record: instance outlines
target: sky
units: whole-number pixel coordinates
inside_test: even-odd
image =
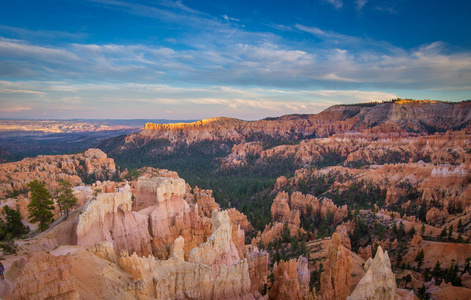
[[[452,101],[471,99],[471,1],[459,0],[446,1],[426,0],[310,0],[271,1],[221,0],[146,0],[138,1],[116,0],[0,0],[0,118],[55,119],[85,118],[150,119],[199,119],[222,116],[251,120],[294,113],[317,113],[334,104],[380,101],[396,98],[428,99]]]

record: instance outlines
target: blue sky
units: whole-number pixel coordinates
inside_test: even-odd
[[[471,1],[381,0],[331,0],[247,1],[243,0],[197,1],[150,0],[144,1],[98,0],[85,1],[71,0],[48,1],[1,0],[0,5],[0,118],[143,118],[196,119],[220,116],[236,117],[249,120],[294,113],[317,113],[333,104],[388,100],[395,97],[457,101],[471,98]]]

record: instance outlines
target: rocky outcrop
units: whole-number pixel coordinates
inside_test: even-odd
[[[436,222],[443,219],[444,218],[449,215],[447,209],[445,208],[441,209],[435,208],[437,207],[432,207],[427,211],[426,218],[427,222],[430,223]]]
[[[275,190],[280,190],[284,187],[289,183],[288,179],[285,176],[281,176],[276,179],[275,188],[274,186]]]
[[[417,235],[414,235],[410,243],[411,246],[417,246],[423,244],[423,239],[419,234],[415,234]]]
[[[263,149],[262,143],[257,141],[258,142],[252,142],[237,144],[232,147],[232,150],[230,155],[226,157],[223,161],[223,166],[231,166],[229,165],[235,166],[246,165],[248,162],[248,160],[260,157],[260,153],[264,150]]]
[[[176,207],[168,207],[173,209],[173,211],[179,211],[188,207],[187,202],[182,201],[185,194],[185,181],[180,178],[157,177],[147,178],[140,177],[138,181],[137,186],[139,193],[135,201],[135,210],[140,211],[146,208],[159,205],[157,204],[165,204],[167,207],[171,205]]]
[[[88,248],[99,242],[107,241],[113,243],[115,249],[118,253],[123,250],[140,255],[152,254],[162,259],[169,258],[171,247],[176,239],[181,235],[185,240],[184,251],[186,260],[188,259],[190,250],[204,242],[211,233],[211,226],[210,221],[200,217],[198,213],[198,206],[186,202],[183,198],[185,182],[180,178],[160,177],[155,177],[150,179],[142,178],[138,181],[139,192],[137,199],[138,205],[133,203],[129,185],[115,193],[101,193],[86,203],[80,210],[73,213],[69,219],[41,235],[37,243],[44,249],[52,249],[59,244],[73,244]],[[237,249],[242,253],[245,239],[244,233],[236,225],[234,229],[231,223],[230,230],[235,232],[232,236]],[[135,211],[136,207],[142,210]]]
[[[305,299],[317,299],[315,293],[309,290],[310,274],[308,267],[308,263],[307,259],[301,256],[298,260],[294,259],[287,261],[282,260],[274,265],[273,272],[275,280],[269,294],[269,299],[294,299],[298,300]]]
[[[353,233],[354,228],[354,224],[350,221],[351,222],[344,222],[340,225],[336,227],[335,232],[337,232],[340,236],[342,245],[346,248],[350,250],[351,249],[351,245],[350,234]]]
[[[390,260],[387,251],[383,253],[381,246],[379,246],[374,259],[368,259],[364,266],[365,274],[356,287],[352,294],[347,299],[349,300],[362,299],[395,299],[396,291],[396,283],[395,276],[391,269]]]
[[[293,260],[285,261],[281,260],[279,263],[275,263],[273,268],[273,272],[275,280],[270,291],[269,295],[269,299],[297,299],[303,299],[296,269],[297,265],[296,259],[291,259]]]
[[[210,225],[199,215],[198,204],[190,204],[184,200],[185,190],[185,184],[184,180],[179,178],[159,177],[148,178],[139,178],[137,186],[139,191],[134,209],[144,216],[148,216],[149,220],[150,235],[152,236],[152,250],[154,255],[161,259],[168,258],[171,246],[176,239],[181,235],[185,240],[185,258],[188,259],[190,250],[204,242],[211,233]]]
[[[235,225],[240,225],[240,228],[247,232],[247,231],[251,231],[253,228],[250,222],[248,221],[247,216],[236,209],[232,208],[227,210],[232,223]]]
[[[199,211],[201,216],[205,216],[210,218],[213,211],[216,210],[220,210],[219,206],[215,201],[214,197],[212,195],[212,190],[202,189],[197,188],[199,187],[195,187],[193,190],[193,199],[192,203],[198,204]]]
[[[45,253],[40,253],[31,257],[23,266],[20,271],[14,287],[12,295],[9,299],[76,299],[80,299],[73,279],[71,273],[71,259],[70,255],[62,256],[55,256]]]
[[[371,245],[367,245],[369,246],[361,247],[360,247],[358,251],[358,255],[365,260],[372,258],[372,249]]]
[[[289,200],[289,195],[285,192],[280,192],[276,197],[273,202],[271,208],[271,214],[274,221],[282,222],[286,222],[296,227],[300,227],[300,216],[299,211],[295,210],[290,211]]]
[[[200,189],[196,187],[192,190],[188,184],[186,186],[186,192],[184,197],[185,201],[198,207],[199,216],[204,219],[211,218],[212,211],[216,210],[220,211],[221,209],[212,196],[212,191],[208,190]],[[232,223],[232,240],[238,251],[241,258],[243,256],[245,245],[245,232],[253,229],[252,226],[245,215],[234,208],[226,210]]]
[[[271,242],[272,242],[276,239],[280,239],[284,230],[287,229],[289,230],[291,236],[297,236],[302,233],[307,233],[301,227],[301,229],[293,225],[287,223],[283,223],[277,222],[272,225],[268,224],[265,228],[263,232],[259,232],[256,237],[251,240],[251,244],[256,247],[260,242],[267,246]]]
[[[255,246],[255,249],[247,254],[247,259],[248,259],[250,279],[251,283],[251,287],[250,291],[253,296],[257,290],[261,295],[264,290],[265,285],[267,284],[268,268],[268,263],[269,257],[268,252],[260,251]]]
[[[120,266],[132,276],[133,282],[128,288],[136,290],[137,298],[142,299],[154,298],[161,299],[241,299],[249,294],[251,285],[250,281],[249,266],[247,260],[239,260],[237,252],[232,242],[232,225],[226,211],[220,212],[214,211],[212,221],[213,233],[205,243],[192,250],[188,263],[183,258],[184,240],[181,236],[173,242],[171,259],[160,261],[151,256],[145,257],[140,257],[136,254],[129,256],[127,251],[122,252],[120,259]]]
[[[90,177],[92,176],[97,179],[107,179],[116,173],[116,167],[113,159],[107,157],[105,153],[98,149],[89,149],[83,153],[67,155],[60,155],[38,156],[34,158],[26,158],[18,162],[6,163],[0,165],[0,198],[13,191],[24,190],[28,189],[27,184],[31,181],[36,179],[46,183],[46,187],[50,190],[55,190],[58,186],[59,182],[65,180],[71,182],[74,186],[79,185],[86,176]]]
[[[352,275],[352,261],[349,253],[342,245],[340,236],[338,233],[334,233],[329,247],[326,261],[324,265],[324,271],[321,275],[321,281],[320,279],[321,288],[318,295],[324,300],[331,299],[345,299],[350,293],[350,286],[352,282],[351,273]]]
[[[114,249],[113,244],[112,242],[106,241],[101,241],[103,242],[99,242],[92,246],[87,249],[87,250],[91,252],[97,256],[113,263],[118,263],[118,258]]]
[[[87,247],[93,246],[96,242],[107,241],[114,243],[115,248],[118,252],[123,249],[143,255],[147,255],[152,253],[151,244],[151,237],[149,233],[148,217],[139,213],[132,211],[132,201],[130,192],[129,191],[114,193],[104,193],[97,195],[96,200],[89,201],[85,206],[82,213],[79,215],[76,230],[77,239],[76,244],[80,246]]]
[[[219,212],[215,210],[212,215],[212,234],[205,243],[202,244],[198,247],[190,251],[189,260],[190,263],[200,263],[211,266],[214,278],[218,274],[221,266],[223,265],[230,266],[240,260],[239,254],[236,247],[232,241],[232,225],[227,211]]]
[[[307,194],[305,195],[299,192],[293,192],[290,197],[286,192],[279,192],[273,202],[271,208],[271,213],[273,221],[283,221],[299,228],[300,222],[300,215],[313,215],[318,212],[323,218],[329,213],[334,213],[334,221],[338,222],[348,215],[347,206],[337,207],[332,200],[325,198],[321,201],[315,196]]]
[[[317,297],[315,293],[315,289],[310,290],[309,285],[310,285],[311,273],[309,269],[309,264],[308,259],[302,256],[300,256],[297,261],[296,272],[297,270],[299,284],[300,286],[301,294],[303,295],[303,299],[307,299],[312,300],[316,299]]]

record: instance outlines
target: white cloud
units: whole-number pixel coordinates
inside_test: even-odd
[[[68,82],[72,80],[103,81],[117,80],[121,82],[136,81],[146,83],[159,82],[172,85],[176,82],[185,83],[190,82],[207,85],[223,85],[256,84],[262,86],[305,87],[324,82],[338,83],[341,89],[355,87],[351,84],[361,84],[367,86],[406,88],[413,85],[423,88],[451,88],[462,89],[471,88],[471,52],[451,53],[442,42],[437,42],[421,46],[409,51],[376,42],[376,47],[370,47],[371,41],[298,24],[295,28],[328,39],[335,39],[345,43],[356,44],[362,51],[348,50],[344,47],[323,47],[310,50],[291,48],[279,43],[266,42],[254,44],[240,43],[227,47],[180,50],[160,46],[105,44],[66,44],[61,47],[46,47],[9,39],[0,39],[0,55],[12,63],[2,69],[3,76],[14,75],[16,71],[12,65],[21,66],[27,75],[24,79],[37,80],[62,80]],[[70,90],[70,87],[60,84],[55,89]]]
[[[0,37],[0,56],[16,58],[28,58],[39,59],[43,61],[56,61],[61,60],[72,61],[76,61],[80,60],[79,56],[66,50],[27,44],[27,43],[22,41],[9,39],[4,38]]]
[[[365,6],[368,1],[369,0],[355,0],[357,10],[362,10],[364,6]]]
[[[51,118],[60,114],[63,118],[166,118],[165,111],[178,112],[171,115],[175,118],[188,119],[196,119],[219,116],[223,115],[245,119],[258,119],[270,116],[276,116],[293,113],[315,113],[333,104],[343,103],[387,100],[397,97],[395,94],[370,91],[347,90],[343,91],[327,90],[302,90],[280,89],[248,88],[229,86],[181,87],[161,84],[109,83],[93,84],[52,82],[48,83],[40,82],[18,82],[0,81],[0,90],[8,86],[9,89],[26,90],[40,93],[44,96],[39,98],[34,94],[26,94],[22,99],[22,105],[15,105],[17,100],[12,99],[10,104],[4,103],[5,108],[9,106],[18,108],[0,111],[0,113],[13,113],[17,116],[30,116],[42,111]],[[32,107],[32,112],[20,108]]]
[[[4,107],[31,107],[31,112],[24,109],[12,109],[0,111],[11,117],[39,115],[42,110],[50,119],[59,115],[64,118],[168,118],[164,112],[171,111],[174,118],[187,119],[195,119],[219,116],[223,115],[245,119],[258,119],[270,116],[277,116],[292,113],[315,113],[333,104],[341,103],[385,100],[393,98],[397,95],[371,91],[300,90],[282,89],[246,88],[230,86],[182,87],[162,84],[108,83],[95,84],[30,81],[13,82],[5,81],[0,81],[0,89],[25,90],[35,92],[23,95],[20,106],[17,99],[5,100]],[[38,98],[37,93],[43,96]],[[59,114],[58,110],[64,111]]]
[[[340,9],[343,5],[343,4],[342,0],[324,0],[328,3],[334,6],[335,9]]]
[[[228,22],[233,21],[239,22],[241,20],[234,18],[230,17],[226,15],[221,16]]]

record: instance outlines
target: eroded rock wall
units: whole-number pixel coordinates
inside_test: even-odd
[[[345,299],[350,293],[350,288],[352,281],[351,275],[352,273],[352,263],[350,255],[342,245],[340,236],[338,233],[334,233],[328,250],[327,259],[324,267],[324,271],[321,275],[321,288],[319,292],[320,297],[325,300],[330,299]]]

